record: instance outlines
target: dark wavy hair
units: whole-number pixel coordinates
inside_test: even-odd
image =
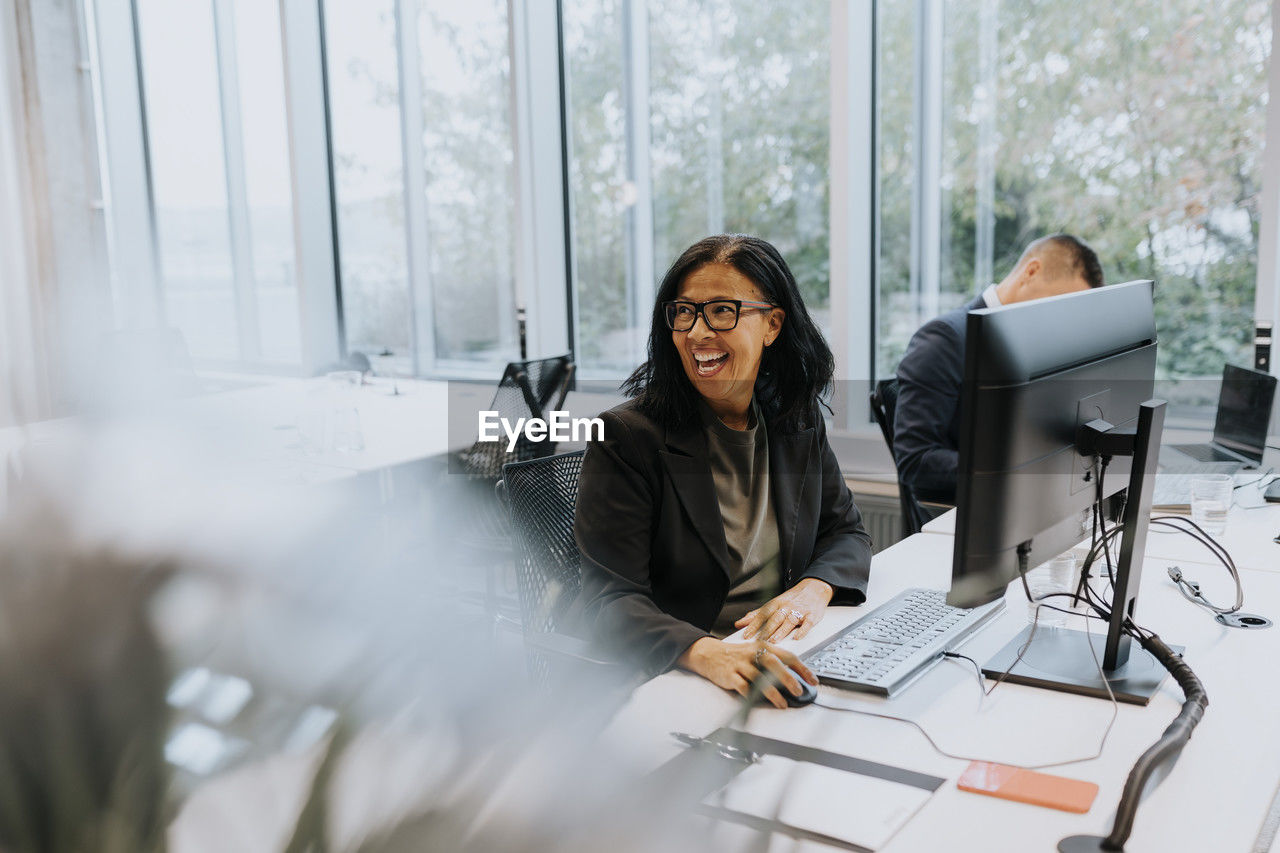
[[[668,429],[686,427],[697,419],[698,393],[689,380],[665,322],[663,303],[678,297],[679,286],[690,274],[711,263],[731,266],[760,288],[767,301],[786,311],[782,330],[771,346],[765,348],[755,385],[755,397],[770,428],[792,433],[814,425],[819,403],[831,411],[824,398],[831,389],[835,361],[828,344],[806,309],[793,274],[776,247],[758,237],[734,234],[705,237],[685,250],[666,272],[656,295],[648,344],[648,359],[622,385],[623,392],[637,399],[640,410]]]

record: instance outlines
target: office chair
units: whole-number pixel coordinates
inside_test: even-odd
[[[517,581],[521,618],[531,681],[543,687],[553,682],[553,670],[566,663],[594,667],[612,667],[608,662],[592,655],[586,642],[563,632],[565,618],[581,588],[580,556],[573,533],[574,515],[579,476],[585,451],[577,451],[505,465],[503,479],[496,484],[496,493],[508,510],[516,548]]]
[[[514,425],[519,418],[544,418],[547,412],[557,409],[561,406],[572,382],[575,366],[570,354],[544,359],[508,363],[489,408]],[[495,442],[477,442],[457,456],[464,474],[494,483],[501,477],[503,464],[554,454],[554,444],[550,442],[529,442],[522,435],[511,453],[506,452],[506,439]]]
[[[895,463],[904,538],[919,532],[922,526],[934,517],[950,507],[944,504],[922,503],[908,484],[902,479],[894,453],[894,416],[898,395],[898,379],[891,378],[877,381],[869,397],[872,411]]]
[[[496,622],[505,619],[501,611],[510,606],[510,595],[499,595],[500,577],[513,556],[509,516],[497,499],[494,489],[505,464],[550,456],[555,452],[555,442],[529,442],[522,435],[509,453],[506,438],[493,442],[477,441],[451,458],[445,478],[453,489],[456,525],[450,530],[458,546],[485,567],[485,588],[482,606]],[[548,412],[561,406],[571,383],[575,367],[571,356],[565,355],[544,359],[508,363],[488,408],[514,425],[520,418],[544,418]]]

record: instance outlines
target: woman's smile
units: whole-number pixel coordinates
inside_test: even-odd
[[[730,357],[728,353],[720,349],[704,348],[694,348],[692,352],[697,366],[697,372],[700,377],[707,378],[717,375],[727,363]]]

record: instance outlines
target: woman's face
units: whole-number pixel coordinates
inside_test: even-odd
[[[744,412],[749,404],[765,347],[773,343],[781,331],[784,315],[783,309],[755,309],[743,307],[736,327],[726,331],[711,330],[700,315],[690,331],[672,331],[672,340],[679,354],[686,374],[696,390],[722,415],[724,410]],[[769,302],[763,291],[731,265],[709,263],[689,274],[679,288],[676,298],[699,303],[720,299],[731,299],[752,302]]]

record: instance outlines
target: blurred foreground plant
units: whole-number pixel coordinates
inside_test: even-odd
[[[77,554],[65,546],[65,530],[27,527],[20,536],[10,524],[0,537],[0,848],[9,853],[145,853],[165,850],[166,803],[169,775],[163,752],[168,723],[165,693],[168,681],[164,656],[148,619],[147,606],[153,592],[169,573],[166,566],[131,563],[104,552]]]
[[[700,836],[683,825],[687,794],[653,786],[619,769],[594,741],[624,696],[603,703],[595,687],[550,701],[497,678],[475,681],[476,694],[423,689],[415,695],[429,722],[405,735],[404,745],[425,737],[432,745],[419,766],[393,748],[387,761],[403,765],[390,786],[414,800],[403,808],[354,813],[359,828],[351,832],[352,794],[392,774],[355,724],[366,715],[340,715],[326,744],[299,758],[288,776],[265,775],[251,764],[226,776],[238,794],[193,843],[200,851],[228,849],[217,824],[245,819],[255,849],[294,853],[408,853],[412,851],[610,851],[698,850]],[[175,561],[142,560],[81,546],[59,525],[17,524],[12,517],[0,525],[0,853],[161,853],[184,842],[169,833],[175,795],[164,749],[172,724],[165,695],[170,683],[167,653],[151,624],[153,596],[184,569]],[[445,683],[457,688],[462,670],[486,671],[479,643],[461,643],[478,658],[442,649],[427,662],[429,687]],[[263,819],[262,784],[299,792],[298,798],[271,791],[280,808]]]

